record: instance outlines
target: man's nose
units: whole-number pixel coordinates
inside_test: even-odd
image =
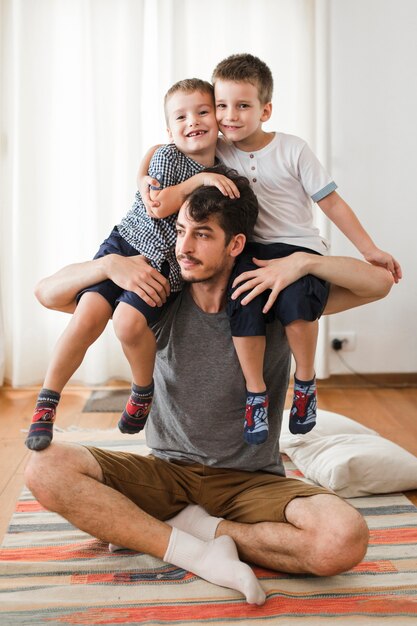
[[[189,254],[193,249],[192,243],[193,239],[192,238],[191,233],[183,233],[182,237],[177,239],[177,253],[184,254]]]

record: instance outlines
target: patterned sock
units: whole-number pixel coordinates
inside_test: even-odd
[[[25,444],[29,449],[38,451],[47,448],[51,443],[53,436],[53,424],[55,420],[56,410],[60,397],[60,393],[44,388],[42,388],[39,394],[28,435]]]
[[[131,394],[118,424],[119,429],[122,433],[133,434],[140,432],[144,427],[151,407],[154,390],[154,384],[152,380],[152,384],[146,387],[142,387],[132,384]]]
[[[268,423],[268,407],[269,401],[267,392],[255,393],[247,391],[246,408],[244,426],[244,438],[247,443],[256,445],[264,443],[267,439],[269,430]]]
[[[313,429],[316,424],[317,402],[316,380],[315,377],[309,381],[299,381],[294,375],[294,393],[292,406],[290,412],[289,431],[294,434],[304,434]]]

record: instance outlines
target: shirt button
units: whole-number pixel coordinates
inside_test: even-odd
[[[253,166],[252,165],[251,170],[255,170],[256,168],[257,167]]]
[[[255,184],[257,182],[257,178],[253,178],[252,180]]]
[[[254,154],[250,154],[250,156],[249,154],[250,158],[254,158]]]

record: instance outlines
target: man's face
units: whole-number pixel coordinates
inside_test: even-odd
[[[250,83],[246,82],[241,82],[221,80],[216,80],[215,85],[216,114],[219,125],[219,129],[226,138],[235,143],[241,142],[246,140],[251,141],[261,129],[263,122],[270,118],[271,110],[271,103],[262,105],[259,99],[258,88]]]
[[[183,279],[188,282],[213,282],[220,277],[229,275],[234,262],[235,255],[236,239],[239,235],[235,237],[227,244],[225,233],[215,216],[210,216],[206,222],[196,222],[188,215],[187,202],[185,202],[179,212],[176,226],[177,232],[176,254]]]
[[[166,112],[168,124],[168,135],[180,151],[189,156],[197,158],[199,154],[203,154],[208,150],[213,150],[217,142],[218,130],[213,99],[210,94],[197,91],[186,93],[179,91],[171,96],[166,105]]]

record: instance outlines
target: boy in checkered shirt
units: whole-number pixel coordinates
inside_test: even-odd
[[[161,315],[161,307],[151,307],[134,292],[124,290],[108,279],[82,291],[77,298],[77,307],[69,324],[58,342],[38,398],[26,444],[31,450],[42,450],[51,444],[56,411],[63,387],[80,365],[88,348],[101,334],[111,317],[116,332],[132,370],[132,392],[119,422],[121,432],[132,434],[138,432],[144,427],[153,399],[153,369],[156,347],[155,337],[149,327]],[[195,188],[201,185],[214,185],[225,195],[234,198],[240,194],[231,180],[219,173],[203,171],[214,166],[218,129],[215,113],[213,88],[208,82],[197,79],[186,79],[173,85],[165,96],[164,105],[169,137],[172,143],[161,147],[156,151],[150,163],[149,174],[159,182],[159,189],[151,192],[155,199],[162,189],[184,182],[193,177],[189,187],[182,187],[183,199]],[[168,199],[159,210],[147,210],[138,191],[133,206],[102,244],[94,259],[113,253],[125,256],[144,255],[152,266],[169,280],[171,294],[167,301],[172,300],[181,288],[181,278],[175,255],[176,215],[181,203],[177,194],[172,201]]]

